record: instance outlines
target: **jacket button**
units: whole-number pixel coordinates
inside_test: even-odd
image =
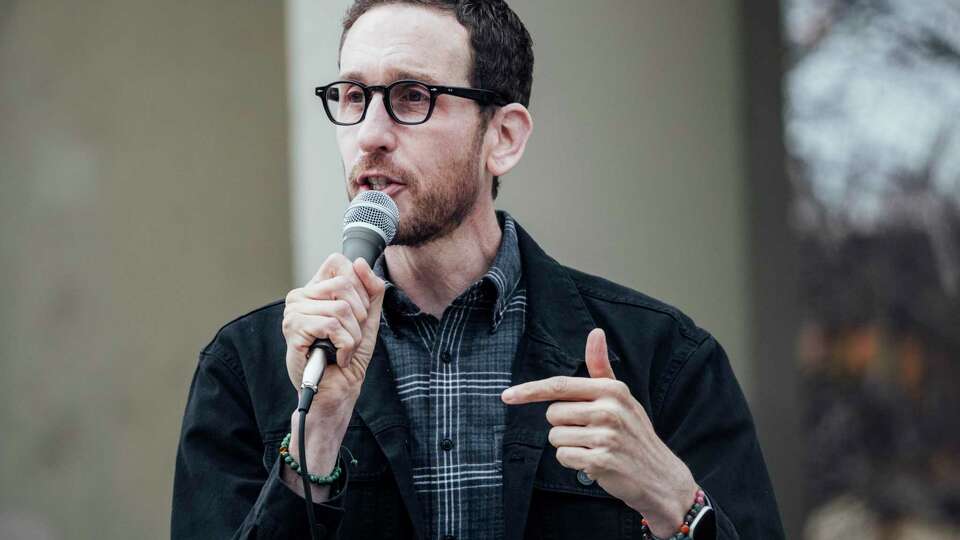
[[[441,441],[440,445],[441,449],[445,451],[449,451],[453,449],[454,447],[454,443],[451,439],[447,438],[446,438]]]
[[[450,353],[446,351],[443,351],[440,356],[441,360],[445,363],[449,364],[452,360]]]
[[[579,470],[576,475],[579,483],[584,486],[589,486],[595,483],[595,480],[591,479],[583,470]]]

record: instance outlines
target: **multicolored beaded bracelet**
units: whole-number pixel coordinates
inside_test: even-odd
[[[667,540],[689,540],[690,525],[703,508],[705,503],[705,494],[702,490],[698,490],[695,495],[693,505],[686,514],[683,522],[676,533]],[[641,520],[641,538],[644,540],[659,540],[651,531],[645,518]]]
[[[300,465],[289,453],[289,445],[291,438],[291,433],[288,433],[281,442],[279,449],[279,453],[282,460],[292,469],[296,472],[300,474]],[[322,486],[331,485],[339,479],[341,472],[341,468],[338,464],[329,475],[323,475],[309,474],[308,478],[311,483]]]

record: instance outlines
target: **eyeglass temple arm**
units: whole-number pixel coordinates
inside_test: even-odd
[[[432,87],[440,92],[477,101],[483,105],[488,105],[492,104],[502,106],[511,102],[496,92],[488,90],[461,87],[439,86]]]

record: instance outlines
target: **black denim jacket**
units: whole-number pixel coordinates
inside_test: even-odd
[[[522,228],[517,229],[528,292],[527,325],[513,365],[513,384],[559,375],[587,376],[583,358],[586,335],[596,326],[605,329],[613,371],[645,408],[659,437],[685,462],[716,508],[717,539],[783,539],[780,517],[748,408],[722,348],[710,335],[677,310],[637,292],[563,266],[545,254]],[[284,304],[277,301],[226,324],[203,351],[191,386],[177,454],[173,499],[172,538],[309,538],[304,501],[287,488],[279,478],[278,445],[288,430],[297,395],[285,371],[285,342],[280,329]],[[333,501],[315,505],[322,537],[350,539],[422,538],[424,514],[414,491],[408,447],[408,423],[396,392],[383,347],[377,346],[343,444],[351,450],[359,463],[348,466],[348,485]],[[560,465],[547,438],[546,403],[510,406],[502,442],[503,496],[506,539],[628,539],[639,538],[640,515],[595,484],[582,485],[575,472]]]

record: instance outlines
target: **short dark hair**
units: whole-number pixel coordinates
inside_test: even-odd
[[[458,21],[469,33],[472,52],[473,64],[470,76],[470,86],[499,92],[510,101],[529,107],[534,61],[531,37],[520,19],[503,0],[355,0],[344,17],[340,45],[341,50],[347,34],[357,20],[365,13],[375,7],[392,4],[404,4],[427,7],[454,15]],[[492,196],[496,198],[499,188],[499,178],[493,177]],[[492,108],[488,108],[483,118],[488,119]]]

